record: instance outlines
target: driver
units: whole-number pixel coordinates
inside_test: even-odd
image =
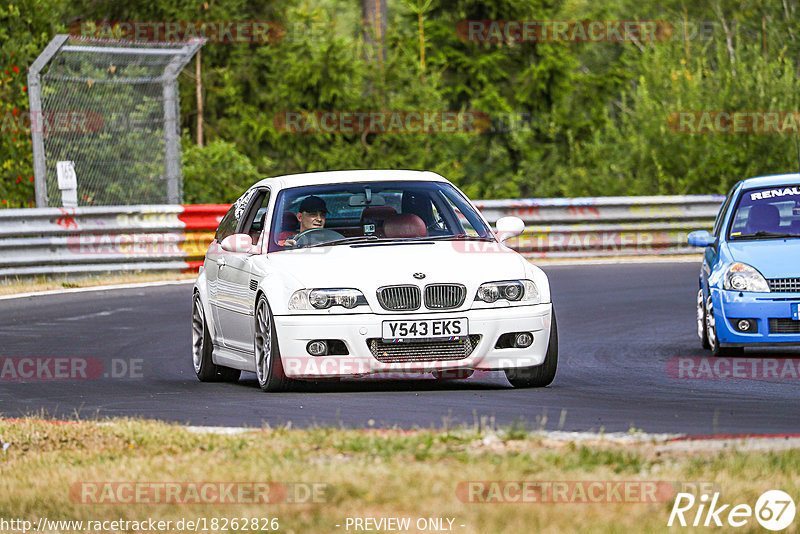
[[[297,243],[295,237],[308,230],[324,228],[325,223],[328,212],[326,205],[323,199],[314,195],[310,195],[301,202],[296,216],[299,222],[299,229],[297,234],[289,236],[284,241],[284,245],[289,246],[293,246]]]

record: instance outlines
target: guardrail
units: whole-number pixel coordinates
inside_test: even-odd
[[[509,241],[510,246],[529,258],[559,258],[647,255],[694,254],[699,250],[686,244],[687,232],[698,229],[710,229],[724,197],[720,195],[695,195],[690,196],[604,197],[549,199],[491,200],[474,202],[489,222],[493,223],[502,216],[511,215],[522,218],[526,224],[525,232],[518,238]]]
[[[229,205],[159,205],[140,206],[22,209],[0,210],[0,277],[130,271],[194,271],[200,265],[220,219]],[[687,232],[696,229],[710,228],[723,196],[659,196],[655,197],[611,197],[556,199],[490,200],[475,202],[490,223],[506,215],[518,216],[526,222],[526,232],[507,243],[528,258],[584,257],[697,253],[685,243]]]

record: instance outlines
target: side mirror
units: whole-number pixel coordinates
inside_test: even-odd
[[[524,222],[520,218],[513,216],[507,216],[499,219],[496,223],[496,235],[501,242],[504,242],[514,237],[516,237],[522,234],[525,228]]]
[[[250,235],[246,234],[232,234],[223,239],[220,245],[223,250],[232,253],[255,254],[260,252],[259,247],[254,246]]]
[[[692,231],[694,232],[689,233],[688,238],[688,244],[692,246],[699,247],[706,247],[713,244],[715,242],[715,238],[711,234],[711,233],[705,230]]]

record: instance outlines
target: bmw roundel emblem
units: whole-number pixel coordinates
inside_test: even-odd
[[[423,279],[427,276],[423,273],[419,272],[415,273],[414,272],[413,277],[416,279]]]

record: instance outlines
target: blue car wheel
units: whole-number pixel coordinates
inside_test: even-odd
[[[696,315],[697,325],[697,334],[701,341],[701,345],[703,349],[711,349],[706,329],[706,315],[703,292],[702,288],[700,288],[697,295],[697,311]]]
[[[713,307],[712,298],[709,296],[706,302],[705,312],[706,320],[706,335],[712,354],[716,357],[737,356],[741,356],[744,351],[743,347],[721,347],[717,336],[716,327],[716,318]]]

